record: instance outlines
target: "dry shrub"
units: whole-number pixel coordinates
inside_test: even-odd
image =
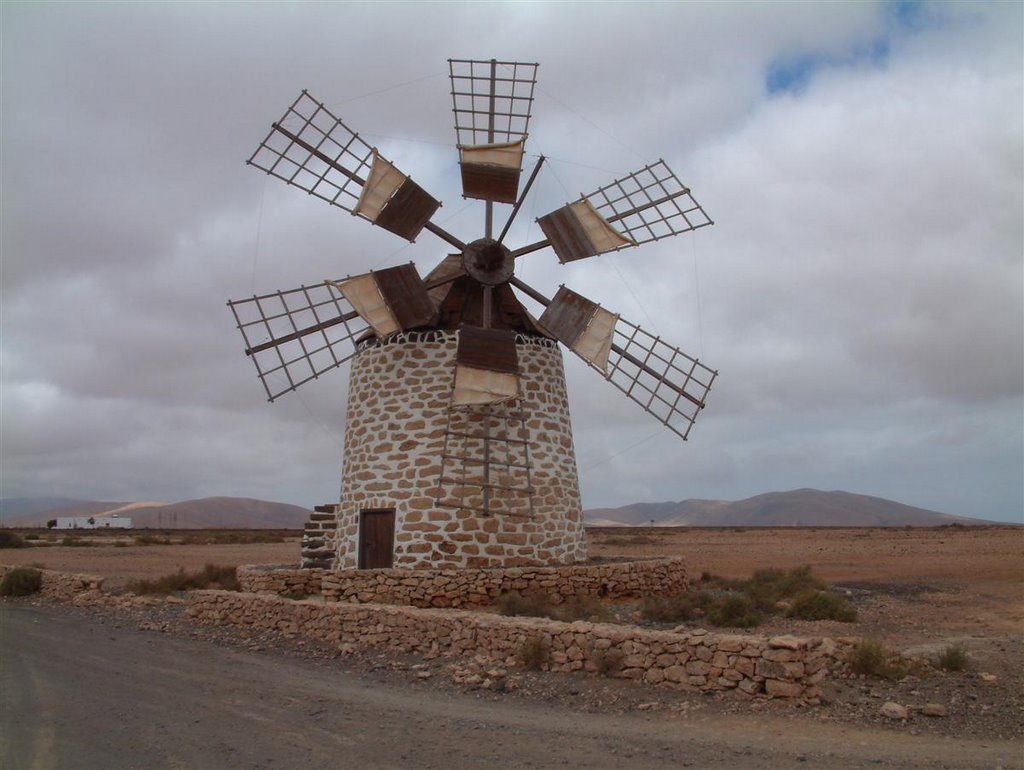
[[[285,536],[281,531],[271,530],[269,531],[245,531],[241,532],[231,531],[192,533],[184,535],[178,542],[183,545],[238,544],[280,543],[286,540]]]
[[[640,535],[634,535],[632,536],[614,536],[605,538],[601,544],[608,546],[639,545],[647,545],[654,544],[658,541],[648,536]]]
[[[593,622],[604,622],[608,620],[609,616],[606,606],[598,597],[589,595],[576,595],[569,598],[555,608],[554,613],[555,618],[566,622],[571,622],[577,620],[583,620]]]
[[[521,594],[517,591],[509,591],[499,595],[496,602],[500,614],[508,616],[552,617],[555,613],[550,597],[546,594],[534,593]]]
[[[550,644],[546,639],[540,636],[530,636],[525,639],[516,650],[516,658],[523,667],[530,670],[540,670],[550,662]]]
[[[913,664],[897,652],[890,650],[877,639],[870,638],[860,640],[848,654],[846,661],[852,673],[860,675],[893,680],[903,679],[910,671]]]
[[[21,548],[28,547],[28,543],[17,533],[7,530],[0,529],[0,548]]]
[[[709,604],[710,595],[693,592],[688,592],[673,596],[644,596],[641,602],[640,612],[642,619],[657,623],[675,623],[694,619],[703,615],[702,604]]]
[[[935,658],[934,662],[935,666],[947,671],[962,671],[967,669],[969,665],[969,655],[965,645],[957,643],[949,646]]]
[[[762,619],[753,602],[749,596],[735,592],[729,592],[716,599],[706,607],[706,617],[715,626],[749,628],[759,625]]]
[[[818,590],[809,590],[798,594],[794,599],[792,605],[787,613],[788,616],[806,620],[833,620],[843,622],[855,622],[857,618],[857,610],[843,599],[827,592]]]
[[[134,540],[135,544],[140,546],[157,545],[168,545],[172,543],[169,537],[159,537],[154,535],[144,534],[142,535],[135,535]]]
[[[812,591],[819,591],[827,587],[822,581],[812,575],[810,566],[805,565],[786,572],[776,569],[764,569],[755,571],[750,579],[746,581],[739,589],[749,596],[759,610],[771,611],[778,602]]]
[[[17,567],[7,572],[0,581],[0,596],[25,596],[38,592],[41,587],[41,572],[37,569],[29,567]]]
[[[178,572],[152,580],[142,580],[130,581],[126,587],[128,591],[138,594],[167,595],[177,592],[200,589],[216,589],[232,591],[238,591],[237,575],[235,567],[206,564],[202,571],[186,574],[182,568]]]

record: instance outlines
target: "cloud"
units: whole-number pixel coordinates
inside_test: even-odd
[[[461,199],[445,59],[490,56],[540,62],[527,168],[541,151],[549,159],[508,240],[517,246],[540,238],[536,217],[662,156],[705,207],[716,226],[625,252],[562,266],[546,251],[523,258],[517,273],[548,296],[565,284],[703,359],[721,373],[688,443],[679,442],[568,353],[567,370],[585,503],[592,506],[693,497],[734,499],[776,488],[844,488],[955,513],[1019,520],[1024,504],[1022,414],[1024,328],[1021,8],[1016,4],[606,4],[588,9],[556,4],[76,5],[35,3],[2,5],[2,153],[2,495],[49,494],[134,499],[236,494],[310,504],[336,499],[347,374],[335,371],[268,405],[224,301],[412,260],[425,272],[450,249],[427,232],[410,245],[246,167],[244,161],[301,88],[307,88],[445,204],[437,220],[464,239],[481,233],[481,206]]]

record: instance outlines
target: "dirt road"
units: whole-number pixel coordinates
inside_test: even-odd
[[[497,695],[479,697],[406,685],[398,687],[369,671],[347,671],[337,661],[287,657],[223,646],[199,639],[141,631],[113,616],[77,614],[25,603],[0,603],[0,766],[6,770],[176,768],[223,770],[230,768],[485,768],[587,767],[592,768],[766,767],[1005,768],[1020,766],[1020,745],[1005,741],[922,736],[767,716],[702,718],[661,712],[595,714]]]

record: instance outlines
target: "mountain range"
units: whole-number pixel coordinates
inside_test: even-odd
[[[133,528],[176,529],[302,529],[312,512],[306,508],[285,503],[234,497],[209,497],[175,503],[153,502],[104,502],[47,498],[12,498],[0,500],[0,525],[10,527],[42,527],[48,520],[62,517],[96,517],[117,516],[131,519]],[[56,502],[55,507],[47,507],[47,501]]]
[[[673,526],[726,527],[745,526],[868,527],[940,526],[949,524],[976,525],[995,523],[922,509],[880,498],[846,492],[801,489],[785,492],[772,492],[737,501],[689,499],[677,502],[637,503],[616,508],[600,508],[583,511],[587,526]],[[236,497],[211,497],[174,503],[138,501],[132,502],[103,502],[62,498],[11,498],[0,500],[0,527],[42,527],[48,520],[60,517],[130,517],[134,528],[179,529],[302,529],[311,511],[291,504]]]
[[[823,491],[812,489],[800,489],[784,492],[772,492],[737,501],[690,499],[677,502],[651,503],[637,503],[621,507],[584,510],[585,522],[591,526],[638,526],[645,525],[713,527],[717,526],[774,527],[802,526],[813,527],[875,527],[940,526],[950,524],[975,525],[995,523],[918,508],[885,499],[841,491]]]

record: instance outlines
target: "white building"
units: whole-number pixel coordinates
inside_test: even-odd
[[[109,516],[81,517],[57,517],[56,529],[132,529],[132,519],[114,514]]]

